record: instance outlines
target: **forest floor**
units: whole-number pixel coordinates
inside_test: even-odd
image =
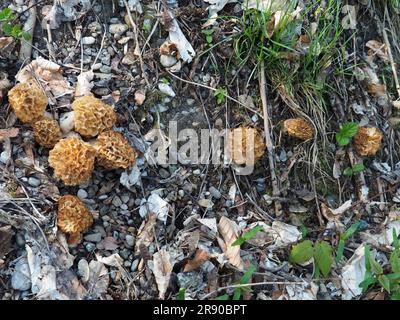
[[[0,6],[0,299],[230,299],[285,300],[400,299],[400,252],[397,237],[400,232],[400,150],[399,146],[400,102],[399,70],[400,56],[400,1],[268,0],[252,1],[200,0],[56,0],[4,0]],[[112,106],[118,115],[114,130],[122,133],[138,154],[135,165],[125,170],[108,170],[96,165],[90,180],[80,186],[67,186],[55,176],[48,160],[49,150],[36,144],[31,127],[17,119],[9,103],[7,92],[28,75],[41,85],[48,98],[47,116],[61,122],[64,134],[71,134],[62,119],[77,96],[90,93]],[[184,157],[187,136],[199,147],[202,133],[222,131],[240,127],[254,127],[264,140],[261,155],[250,172],[244,174],[240,166],[232,162],[214,163],[212,158],[219,148],[216,143],[206,144],[190,161]],[[57,199],[67,194],[79,197],[91,212],[94,221],[77,246],[68,246],[66,235],[57,228]],[[154,164],[151,145],[162,140],[170,161]],[[361,136],[364,128],[376,128],[373,136]],[[179,142],[174,148],[173,127],[176,123]],[[285,120],[302,118],[292,129]],[[179,150],[178,161],[171,161]],[[365,148],[376,148],[364,154]]]

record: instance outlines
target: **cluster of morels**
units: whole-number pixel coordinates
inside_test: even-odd
[[[76,186],[87,182],[90,178],[94,169],[95,162],[107,170],[126,169],[132,166],[136,159],[136,152],[122,134],[112,130],[117,118],[113,107],[92,96],[84,96],[75,99],[72,105],[74,117],[74,124],[75,132],[74,136],[64,137],[59,124],[56,120],[46,117],[45,113],[48,102],[47,97],[40,87],[31,81],[30,83],[20,83],[10,90],[8,94],[9,102],[17,118],[22,122],[32,126],[34,136],[37,143],[43,147],[49,149],[49,164],[54,170],[55,176],[60,179],[68,186]],[[58,200],[58,228],[69,235],[68,243],[75,246],[82,238],[81,234],[89,228],[93,222],[92,215],[80,199],[72,195],[65,195]],[[87,142],[82,139],[92,139],[98,138]]]
[[[65,185],[73,186],[85,183],[90,179],[96,162],[107,170],[126,169],[133,165],[136,159],[136,153],[122,134],[112,130],[117,118],[114,109],[93,96],[84,96],[75,99],[72,105],[74,116],[74,129],[79,135],[64,138],[58,122],[45,116],[48,100],[43,91],[35,83],[18,83],[8,94],[10,104],[18,119],[24,123],[32,126],[35,139],[40,146],[51,149],[49,153],[49,164],[54,170],[55,176],[61,179]],[[61,230],[69,235],[68,244],[75,245],[81,241],[83,232],[87,230],[93,222],[92,216],[80,199],[72,195],[65,195],[58,200],[58,225]],[[230,155],[233,162],[239,165],[247,163],[249,154],[253,157],[253,163],[259,160],[264,153],[266,147],[263,137],[256,129],[249,127],[240,127],[230,131],[228,139]],[[355,149],[360,156],[374,156],[380,148],[383,135],[376,127],[361,127],[354,138]],[[308,121],[302,118],[285,119],[282,130],[290,136],[303,141],[313,139],[315,135],[315,129]],[[98,138],[94,141],[85,142],[81,137],[85,139]]]

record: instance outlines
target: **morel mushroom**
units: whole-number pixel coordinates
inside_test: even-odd
[[[57,121],[52,119],[46,118],[42,118],[34,123],[32,127],[33,127],[33,132],[36,142],[43,147],[48,148],[53,148],[58,141],[62,138],[62,133],[59,125]]]
[[[240,127],[234,129],[230,131],[228,136],[229,150],[230,156],[233,162],[238,165],[247,164],[253,164],[261,158],[265,151],[265,145],[264,140],[260,133],[256,129],[249,127]]]
[[[65,195],[59,199],[58,204],[58,211],[57,224],[61,231],[65,233],[69,234],[68,244],[72,246],[76,244],[81,241],[82,237],[82,233],[86,231],[93,223],[93,218],[91,214],[87,208],[84,204],[78,197],[70,195]]]
[[[10,90],[8,94],[8,98],[11,106],[16,116],[21,122],[26,123],[32,123],[40,118],[44,115],[46,107],[48,103],[47,97],[43,91],[34,83],[19,83]]]
[[[123,135],[114,131],[110,130],[101,133],[98,137],[96,142],[95,147],[97,151],[97,161],[99,165],[109,170],[119,169],[120,168],[125,169],[131,166],[135,163],[136,157],[136,153],[129,143],[124,137]]]
[[[102,132],[106,130],[112,129],[117,119],[116,114],[112,106],[110,106],[102,102],[101,100],[91,96],[85,96],[78,98],[73,102],[72,107],[74,112],[75,130],[76,131],[86,138],[92,138],[96,136]]]
[[[284,121],[283,125],[283,129],[289,136],[305,141],[314,138],[315,132],[314,127],[306,120],[302,118],[296,118],[292,119],[288,119]]]
[[[96,150],[90,144],[86,143],[78,137],[69,137],[59,141],[49,153],[49,164],[54,170],[54,174],[63,181],[65,185],[73,186],[85,183],[90,179],[94,166]]]
[[[381,141],[383,137],[382,133],[378,128],[372,127],[360,127],[357,133],[354,137],[354,146],[357,153],[361,156],[371,156],[375,155],[381,146]]]

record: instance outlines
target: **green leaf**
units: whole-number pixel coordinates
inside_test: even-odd
[[[3,20],[10,20],[14,18],[12,11],[10,8],[6,8],[1,11],[0,12],[0,21]]]
[[[368,275],[368,277],[366,273],[366,276],[364,280],[359,284],[359,287],[361,287],[364,294],[367,291],[369,287],[377,282],[377,279],[372,276],[373,275]]]
[[[350,139],[355,135],[357,134],[359,127],[360,126],[356,123],[352,122],[348,122],[342,125],[342,127],[338,133],[336,133],[336,140],[339,146],[345,146],[350,143]]]
[[[232,300],[240,300],[241,294],[241,290],[240,288],[236,288],[234,291],[234,294]]]
[[[357,230],[361,223],[362,222],[357,222],[353,224],[339,237],[345,241],[347,241]]]
[[[332,248],[330,244],[325,241],[318,241],[315,246],[314,258],[315,258],[316,263],[320,269],[322,273],[325,278],[328,276],[332,266],[333,259],[332,252]]]
[[[217,88],[215,92],[214,91],[214,95],[217,99],[217,103],[219,104],[222,104],[225,100],[226,94],[226,90],[223,88]]]
[[[240,284],[245,284],[249,283],[250,280],[252,275],[256,270],[256,268],[255,266],[251,264],[249,268],[244,274],[240,280]]]
[[[395,292],[391,295],[391,300],[400,300],[400,290]]]
[[[398,236],[397,235],[396,230],[394,227],[392,230],[393,239],[393,243],[395,250],[399,252],[400,254],[400,249]]]
[[[178,300],[185,300],[185,290],[184,288],[180,288],[178,294]]]
[[[253,228],[249,231],[245,233],[235,241],[232,244],[232,246],[236,246],[241,245],[245,242],[252,239],[259,231],[263,230],[263,228],[261,225],[257,225],[257,226]]]
[[[389,280],[391,281],[395,281],[400,280],[400,273],[398,272],[394,272],[396,273],[391,273],[386,275]]]
[[[365,169],[363,164],[361,163],[357,163],[359,164],[356,164],[352,167],[353,173],[357,173],[361,172]]]
[[[369,246],[366,244],[364,248],[365,262],[366,272],[371,273],[371,269],[370,258],[371,256]]]
[[[12,28],[11,24],[6,23],[6,25],[5,23],[2,27],[2,32],[3,30],[4,34],[9,35],[11,35],[12,29]]]
[[[370,255],[369,260],[371,268],[371,271],[376,274],[379,275],[383,274],[383,270],[379,263],[371,256]]]
[[[213,37],[211,35],[207,35],[206,38],[207,43],[210,44],[213,42]]]
[[[386,291],[390,294],[390,282],[386,275],[382,275],[384,274],[378,276],[378,281]]]
[[[214,299],[216,300],[228,300],[229,298],[230,297],[226,294],[219,296]]]
[[[32,38],[31,34],[27,33],[29,32],[24,32],[24,30],[21,35],[22,35],[22,36],[26,41],[30,41]]]
[[[353,174],[354,173],[352,168],[348,167],[343,171],[343,174],[348,177],[352,176]]]
[[[308,230],[306,226],[303,224],[300,226],[300,228],[302,235],[302,239],[306,238],[308,234]]]
[[[392,272],[396,273],[400,273],[400,258],[397,250],[396,250],[392,252],[390,256],[390,261],[389,259],[391,266]]]
[[[344,251],[345,243],[346,242],[342,239],[340,239],[338,245],[336,255],[336,262],[338,263],[342,259]]]
[[[298,263],[303,263],[309,260],[313,257],[314,251],[313,244],[310,240],[306,240],[294,246],[293,247],[290,254],[289,258],[290,262],[300,264]]]

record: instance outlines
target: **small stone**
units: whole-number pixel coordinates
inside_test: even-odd
[[[114,231],[113,234],[113,238],[116,240],[118,240],[119,236],[119,232],[118,231]]]
[[[128,203],[130,199],[129,195],[125,194],[121,196],[121,199],[124,204]]]
[[[112,70],[111,67],[104,65],[102,65],[101,69],[100,67],[100,71],[101,73],[105,73],[107,74],[111,73]]]
[[[163,93],[169,96],[174,97],[176,96],[176,94],[173,90],[168,84],[164,83],[159,83],[158,85],[158,89]]]
[[[159,171],[160,176],[164,179],[168,178],[170,175],[169,171],[165,170],[167,169],[161,168]]]
[[[26,258],[22,258],[16,263],[14,272],[13,273],[11,279],[11,285],[14,290],[18,290],[23,291],[28,290],[31,286],[30,269]]]
[[[212,185],[209,189],[209,191],[212,197],[216,199],[220,199],[221,197],[222,196],[220,191],[213,186]]]
[[[173,56],[167,55],[161,55],[160,58],[160,62],[162,66],[167,68],[171,67],[177,63],[177,59]]]
[[[125,204],[123,204],[119,207],[123,210],[127,210],[128,208],[129,207]]]
[[[117,23],[119,24],[113,24],[109,26],[109,32],[112,34],[122,34],[128,30],[128,25]]]
[[[131,272],[135,272],[137,268],[139,263],[139,259],[135,259],[132,263],[131,265],[131,269],[130,267]]]
[[[135,238],[131,235],[127,235],[126,234],[125,239],[127,246],[132,248],[134,246]]]
[[[89,267],[88,263],[86,259],[82,258],[78,263],[78,269],[77,273],[81,278],[83,283],[86,283],[89,279],[89,273],[90,275]]]
[[[120,207],[122,205],[122,201],[120,197],[116,196],[113,198],[112,204],[116,207]]]
[[[24,247],[26,242],[24,237],[23,234],[19,233],[16,234],[16,239],[15,239],[18,246],[20,247]]]
[[[91,37],[83,37],[82,40],[81,39],[83,45],[89,45],[94,44],[96,40],[95,38],[90,36]]]
[[[134,96],[135,104],[139,106],[141,106],[144,102],[146,98],[145,92],[143,90],[139,90],[135,92]]]
[[[2,151],[4,152],[1,152],[0,156],[0,160],[2,163],[6,164],[10,158],[8,152],[6,151]]]
[[[121,257],[125,260],[127,260],[129,258],[130,252],[128,249],[124,249],[119,252]]]
[[[37,178],[33,177],[29,177],[28,182],[29,185],[33,187],[38,187],[41,183],[41,181]]]
[[[77,196],[82,200],[87,198],[88,196],[88,192],[87,194],[86,190],[82,189],[79,189],[77,193]]]
[[[181,197],[182,198],[185,194],[184,190],[180,189],[178,192],[179,197]]]
[[[95,244],[88,242],[90,243],[87,243],[85,247],[88,252],[93,252],[95,250],[96,246]]]
[[[102,63],[97,63],[93,65],[92,69],[95,71],[99,70],[102,66]]]
[[[197,169],[193,171],[193,174],[196,175],[200,175],[201,174],[201,170],[199,169]]]
[[[102,237],[101,233],[92,233],[94,234],[89,234],[85,236],[84,237],[85,240],[89,242],[92,242],[97,243],[101,241]]]

